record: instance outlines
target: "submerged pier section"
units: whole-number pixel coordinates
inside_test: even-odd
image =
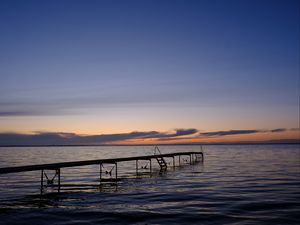
[[[172,167],[175,168],[175,157],[178,157],[178,166],[182,165],[181,164],[181,156],[189,156],[189,163],[192,164],[204,160],[204,156],[202,151],[198,152],[178,152],[174,153],[162,154],[159,150],[156,146],[154,155],[139,156],[131,157],[117,158],[105,159],[89,160],[83,161],[63,162],[59,163],[43,164],[23,166],[13,167],[0,168],[0,174],[17,173],[32,171],[41,171],[40,180],[40,194],[44,194],[44,188],[48,186],[54,185],[56,180],[57,193],[61,191],[61,169],[69,167],[77,167],[91,165],[99,165],[99,177],[100,185],[103,180],[102,175],[103,171],[102,170],[104,164],[115,164],[111,171],[105,173],[110,173],[111,177],[114,173],[115,178],[114,181],[118,182],[118,162],[135,161],[136,163],[136,173],[138,176],[139,164],[140,160],[149,160],[149,167],[150,175],[152,172],[152,159],[159,164],[161,173],[167,171],[168,167],[165,158],[173,158],[173,163]],[[49,178],[46,172],[47,170],[51,170],[55,172],[54,177]]]

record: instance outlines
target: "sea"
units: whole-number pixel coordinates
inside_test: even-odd
[[[149,161],[138,161],[138,173],[136,173],[136,161],[118,163],[118,181],[113,180],[115,168],[113,164],[104,164],[102,168],[102,180],[100,184],[100,165],[94,165],[61,169],[61,191],[57,194],[55,171],[45,171],[50,182],[54,176],[53,183],[44,188],[44,193],[40,196],[41,171],[6,174],[0,174],[0,224],[10,225],[17,224],[47,225],[100,224],[216,224],[300,224],[300,146],[296,144],[276,144],[272,145],[202,145],[205,160],[190,164],[190,156],[182,157],[179,167],[179,157],[175,157],[175,169],[171,158],[166,158],[168,168],[166,172],[161,173],[157,162],[152,159],[152,171],[149,170]],[[0,167],[8,167],[50,163],[150,155],[154,154],[154,146],[84,146],[72,147],[0,147]],[[172,145],[168,146],[158,146],[162,153],[167,153],[191,151],[200,151],[202,146],[190,145]]]

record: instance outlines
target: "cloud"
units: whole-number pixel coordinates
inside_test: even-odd
[[[182,93],[175,98],[174,96],[177,92],[170,91],[169,93],[165,88],[160,91],[154,92],[150,89],[135,90],[133,93],[130,87],[124,88],[113,89],[103,92],[100,95],[98,89],[93,91],[87,90],[75,93],[71,92],[63,93],[56,93],[52,91],[45,91],[47,95],[43,93],[34,95],[21,92],[14,97],[10,97],[0,96],[0,117],[30,116],[67,115],[72,115],[80,113],[86,113],[85,109],[91,109],[116,108],[146,106],[177,105],[178,103],[187,102],[192,99],[194,95],[186,92]],[[36,92],[39,93],[40,90]]]
[[[202,136],[208,137],[215,136],[222,136],[233,135],[250,134],[261,132],[260,130],[229,130],[227,131],[222,131],[210,132],[206,132],[199,134]]]
[[[167,138],[172,138],[176,137],[190,135],[195,134],[199,131],[196,129],[192,128],[190,129],[177,129],[176,128],[175,133],[159,133],[159,135],[157,135],[157,138],[162,138],[160,139]]]
[[[156,131],[142,132],[135,131],[128,133],[111,134],[93,135],[78,135],[74,133],[52,132],[37,132],[33,134],[2,133],[0,133],[0,145],[4,146],[5,145],[75,145],[102,144],[110,142],[137,139],[161,138],[178,137],[194,134],[198,132],[196,129],[178,129],[171,133],[164,133]]]
[[[25,112],[19,111],[0,111],[0,117],[16,116],[21,116],[26,114]]]
[[[0,146],[23,145],[84,145],[103,144],[112,143],[118,141],[150,139],[154,139],[158,141],[186,140],[198,138],[216,137],[234,135],[239,135],[259,133],[273,132],[284,132],[290,130],[296,130],[295,128],[291,129],[281,128],[269,130],[230,130],[226,131],[204,132],[200,133],[197,129],[192,128],[188,129],[177,129],[171,132],[165,132],[151,131],[145,132],[141,131],[137,131],[126,133],[109,134],[91,135],[79,135],[74,133],[54,132],[37,132],[33,134],[4,133],[0,133]]]
[[[300,128],[291,128],[290,131],[300,131]]]
[[[288,130],[284,128],[280,128],[271,130],[269,131],[273,132],[283,132]]]
[[[200,137],[215,137],[220,136],[237,135],[250,134],[259,133],[263,133],[270,132],[274,133],[279,132],[284,132],[290,130],[297,130],[294,128],[290,129],[282,128],[276,128],[278,129],[266,130],[255,130],[257,129],[249,130],[232,130],[224,131],[206,132],[200,133]]]
[[[179,136],[188,135],[194,134],[198,132],[198,130],[196,129],[190,128],[192,129],[178,129],[177,128],[176,133],[173,137],[175,136]]]

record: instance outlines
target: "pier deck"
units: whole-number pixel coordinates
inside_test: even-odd
[[[151,174],[152,167],[151,163],[152,159],[156,160],[161,168],[161,172],[167,170],[166,163],[163,167],[160,161],[164,161],[164,158],[173,158],[173,167],[175,167],[175,157],[178,156],[179,158],[179,166],[180,164],[180,156],[190,156],[190,164],[199,160],[203,161],[203,151],[200,152],[180,152],[164,154],[158,154],[142,156],[127,157],[121,158],[116,158],[102,159],[79,161],[65,162],[45,164],[31,165],[24,166],[10,167],[0,168],[0,174],[18,173],[32,171],[41,171],[41,195],[45,186],[50,185],[54,185],[54,178],[57,177],[57,189],[59,193],[60,191],[61,181],[60,176],[61,172],[61,168],[72,167],[77,167],[91,165],[100,165],[100,169],[99,173],[100,179],[100,185],[102,178],[102,170],[103,164],[115,164],[115,180],[117,183],[118,177],[117,163],[120,162],[132,161],[136,161],[136,171],[138,175],[138,160],[149,160],[150,164],[150,172]],[[45,172],[47,170],[54,170],[56,175],[50,180]],[[47,181],[46,185],[44,183],[44,176]]]

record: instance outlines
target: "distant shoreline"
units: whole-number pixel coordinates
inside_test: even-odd
[[[133,147],[138,146],[156,146],[154,145],[161,146],[197,146],[201,145],[205,146],[209,145],[284,145],[282,144],[287,145],[287,144],[292,145],[300,145],[300,141],[298,142],[255,142],[249,143],[251,142],[243,143],[192,143],[188,143],[182,144],[184,143],[178,144],[136,144],[138,145],[121,144],[99,145],[0,145],[0,149],[2,147],[114,147],[129,146]]]

